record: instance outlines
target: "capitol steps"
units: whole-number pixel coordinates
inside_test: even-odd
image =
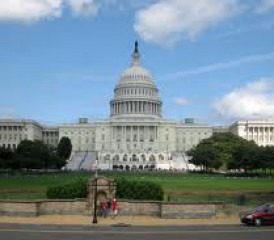
[[[81,163],[85,157],[86,156],[86,152],[73,152],[71,155],[71,157],[66,166],[66,169],[71,170],[78,170],[81,164]]]
[[[172,155],[172,163],[173,167],[179,169],[188,171],[189,170],[193,170],[197,169],[197,167],[189,162],[189,158],[186,154],[185,152],[174,152]]]
[[[96,156],[97,156],[96,152],[86,152],[85,158],[83,160],[80,166],[79,165],[79,169],[83,169],[87,170],[94,169],[96,164]]]

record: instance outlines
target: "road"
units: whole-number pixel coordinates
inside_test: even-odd
[[[119,225],[110,227],[90,226],[70,226],[44,225],[0,224],[0,240],[57,240],[84,240],[88,239],[97,240],[133,240],[137,239],[148,240],[180,240],[184,239],[191,240],[196,240],[200,239],[207,240],[256,240],[260,239],[267,240],[273,240],[274,232],[274,226],[264,227],[248,227],[241,225],[209,226],[179,226],[173,227],[169,226],[163,227],[148,227],[126,226],[119,226]]]

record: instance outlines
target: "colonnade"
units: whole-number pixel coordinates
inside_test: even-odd
[[[273,127],[259,126],[249,126],[251,127],[247,127],[246,135],[246,139],[248,140],[252,140],[268,142],[273,142],[274,140],[274,129]]]
[[[111,128],[111,131],[112,141],[117,142],[115,141],[139,142],[143,142],[148,141],[155,142],[158,138],[158,127],[156,126],[115,126]]]
[[[161,104],[158,102],[138,101],[125,101],[121,102],[112,102],[111,105],[111,115],[126,114],[149,114],[161,116]]]

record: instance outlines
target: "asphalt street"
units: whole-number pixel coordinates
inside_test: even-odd
[[[207,240],[256,240],[260,239],[269,240],[273,240],[274,232],[274,226],[262,227],[249,227],[242,225],[209,226],[185,226],[147,227],[143,227],[120,225],[107,227],[91,226],[77,226],[47,225],[13,224],[0,224],[0,239],[3,240],[66,240],[87,240],[85,239],[100,240],[133,240],[137,239],[148,240],[159,240],[164,239],[175,240],[179,239],[196,240],[200,239]]]

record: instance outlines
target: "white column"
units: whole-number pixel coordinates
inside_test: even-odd
[[[132,143],[133,137],[132,139],[133,127],[131,125],[130,130],[130,143]]]
[[[137,129],[137,141],[139,144],[140,140],[140,126],[138,126]]]
[[[144,102],[144,113],[147,114],[147,102]]]

